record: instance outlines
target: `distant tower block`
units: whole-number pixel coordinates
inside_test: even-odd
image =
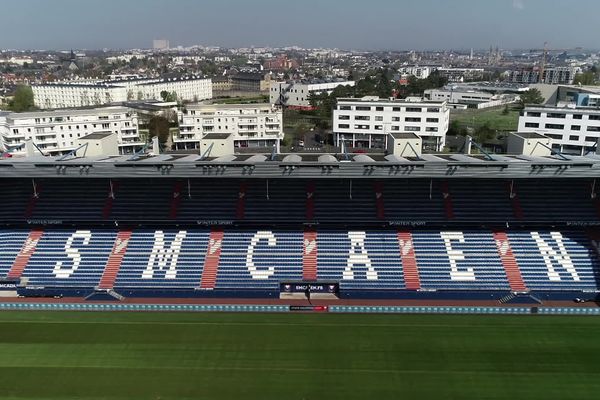
[[[168,50],[169,48],[169,40],[165,39],[154,39],[153,42],[153,49],[156,50]]]

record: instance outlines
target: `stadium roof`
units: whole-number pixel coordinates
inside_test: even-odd
[[[514,155],[423,154],[419,157],[402,157],[380,154],[329,154],[307,153],[281,154],[239,154],[217,157],[202,158],[200,154],[183,154],[137,155],[85,157],[52,157],[6,158],[0,160],[0,177],[151,177],[274,178],[376,178],[380,179],[401,178],[515,178],[600,177],[600,155],[574,156],[569,155],[541,157]]]

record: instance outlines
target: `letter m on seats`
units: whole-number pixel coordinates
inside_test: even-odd
[[[152,279],[154,276],[154,270],[157,269],[165,273],[165,279],[175,279],[177,271],[176,272],[177,261],[181,251],[182,243],[187,234],[187,231],[179,231],[169,245],[167,246],[165,242],[165,235],[163,231],[156,231],[154,234],[154,242],[147,266],[142,275],[142,279]]]
[[[580,279],[570,256],[567,252],[561,232],[550,232],[552,240],[557,246],[553,246],[547,242],[538,232],[531,232],[532,239],[534,239],[548,271],[548,277],[550,281],[561,281],[561,276],[555,267],[563,268],[565,270],[569,273],[574,281],[579,281]]]

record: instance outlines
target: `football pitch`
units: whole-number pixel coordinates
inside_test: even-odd
[[[8,399],[323,399],[595,399],[600,395],[600,317],[538,316],[378,315],[302,314],[132,313],[18,312],[0,312],[0,398]]]

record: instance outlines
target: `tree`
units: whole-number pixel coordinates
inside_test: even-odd
[[[167,118],[160,116],[154,116],[150,118],[148,125],[149,135],[149,140],[156,136],[159,138],[159,143],[165,143],[169,138],[169,132],[170,124]]]
[[[527,104],[540,104],[544,102],[544,98],[539,90],[534,88],[532,88],[520,94],[520,102],[522,107],[523,107]]]
[[[595,85],[596,83],[596,74],[592,71],[587,71],[589,72],[580,73],[576,74],[574,78],[574,84],[587,85]]]
[[[459,123],[458,121],[454,120],[450,122],[449,127],[447,134],[449,136],[466,136],[468,132],[466,128]]]
[[[161,95],[162,100],[165,102],[176,102],[177,100],[177,93],[175,92],[161,91],[160,95]]]
[[[21,85],[17,87],[13,99],[9,103],[9,109],[16,112],[20,112],[27,111],[31,110],[35,108],[34,103],[33,91],[30,86]]]

